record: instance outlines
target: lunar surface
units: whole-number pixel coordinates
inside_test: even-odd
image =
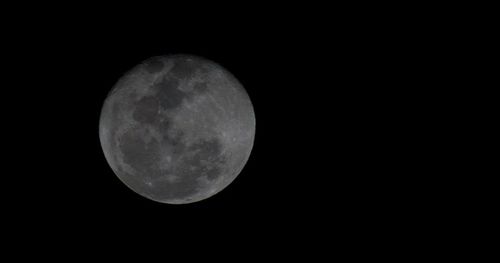
[[[230,184],[242,170],[248,159],[253,145],[255,130],[255,118],[251,101],[243,87],[233,75],[217,64],[204,58],[186,55],[154,57],[143,62],[124,75],[117,83],[105,100],[100,117],[99,134],[102,148],[106,159],[113,171],[122,182],[138,194],[155,201],[172,204],[182,204],[196,202],[214,195]]]

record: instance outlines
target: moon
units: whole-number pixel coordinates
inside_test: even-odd
[[[211,197],[229,185],[239,174],[247,162],[253,146],[255,134],[255,115],[249,96],[239,81],[229,72],[217,63],[201,57],[189,55],[170,55],[150,58],[142,62],[121,77],[105,99],[99,120],[99,137],[104,155],[109,165],[119,179],[134,192],[151,200],[171,204],[183,204],[195,202]]]

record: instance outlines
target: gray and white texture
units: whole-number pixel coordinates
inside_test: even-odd
[[[229,185],[238,175],[246,164],[253,146],[255,131],[255,119],[253,107],[248,95],[243,87],[234,76],[221,66],[207,59],[190,55],[171,55],[150,58],[126,73],[117,83],[105,100],[100,117],[99,134],[101,145],[106,159],[113,171],[122,182],[138,194],[155,201],[172,204],[185,204],[199,201],[214,195]]]

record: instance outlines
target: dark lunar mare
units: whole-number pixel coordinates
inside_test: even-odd
[[[135,104],[135,109],[133,113],[133,118],[137,121],[141,123],[150,124],[155,124],[158,118],[158,115],[159,103],[158,99],[152,96],[148,96],[141,99]]]
[[[153,89],[158,92],[155,97],[159,100],[160,106],[164,109],[169,110],[174,109],[180,106],[184,100],[189,94],[182,91],[178,88],[179,84],[178,80],[167,75],[168,76],[163,76],[162,80],[153,86]]]
[[[161,58],[159,57],[153,57],[143,62],[144,68],[147,72],[151,74],[159,72],[164,69],[164,64]]]
[[[131,130],[122,135],[119,141],[119,146],[123,154],[123,158],[124,162],[128,164],[137,171],[143,172],[151,177],[157,174],[156,167],[159,160],[159,147],[158,142],[154,139],[147,143],[141,138],[137,136],[137,134],[135,131]]]
[[[188,79],[192,77],[196,72],[198,70],[203,71],[204,73],[205,70],[203,65],[204,65],[201,58],[188,60],[187,58],[181,57],[176,57],[174,60],[173,58],[174,64],[170,72],[170,73],[180,79]]]

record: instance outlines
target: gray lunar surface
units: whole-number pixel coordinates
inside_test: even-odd
[[[182,204],[196,202],[214,195],[230,184],[242,170],[248,159],[253,146],[255,131],[255,116],[250,99],[243,87],[233,75],[217,64],[204,58],[187,55],[173,55],[175,56],[154,57],[143,62],[124,75],[110,92],[103,105],[99,125],[99,135],[105,158],[114,172],[121,181],[136,193],[155,201],[172,204]]]

